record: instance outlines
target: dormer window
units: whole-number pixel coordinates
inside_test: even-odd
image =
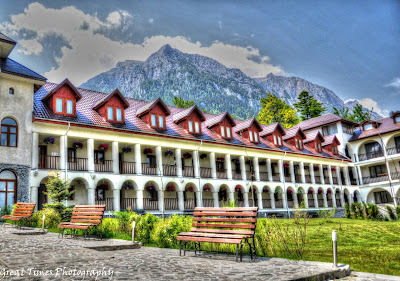
[[[158,129],[163,129],[165,128],[165,124],[164,119],[165,121],[165,116],[163,115],[155,114],[151,114],[151,127]]]
[[[364,125],[364,129],[365,131],[373,129],[373,124],[369,123],[371,124],[368,124]]]
[[[200,134],[201,133],[200,124],[199,122],[195,122],[195,133]]]
[[[117,123],[123,123],[124,120],[123,115],[123,109],[118,107],[107,106],[107,121]]]
[[[394,121],[395,119],[395,123],[400,123],[400,115],[396,116],[398,117],[395,117]]]
[[[279,135],[273,135],[274,143],[276,146],[282,146],[282,137]]]
[[[225,126],[221,126],[221,136],[224,137],[225,137]]]
[[[56,107],[55,113],[58,114],[70,115],[74,115],[75,101],[73,100],[68,99],[64,98],[58,98],[58,97],[54,100],[56,100],[56,104],[55,109]]]
[[[317,142],[315,142],[315,150],[320,153],[322,152],[322,148],[321,143]]]
[[[332,144],[332,152],[334,155],[338,155],[339,153],[338,154],[338,150],[337,146],[333,146]]]
[[[188,123],[188,131],[191,133],[199,134],[201,133],[200,129],[200,125],[199,122],[195,121],[193,121],[189,120]]]

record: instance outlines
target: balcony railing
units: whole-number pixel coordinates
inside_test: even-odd
[[[371,152],[363,154],[358,154],[358,159],[359,161],[363,161],[375,158],[381,157],[385,156],[384,155],[382,148],[381,150]]]
[[[196,208],[196,203],[194,198],[188,198],[184,200],[184,209],[187,210],[194,210],[195,206]]]
[[[333,206],[332,199],[328,199],[327,201],[328,205],[328,207],[332,207]]]
[[[350,181],[351,185],[357,185],[357,180],[355,179],[351,179]]]
[[[86,171],[88,170],[87,165],[87,158],[76,158],[74,159],[70,159],[68,162],[68,169],[74,171]]]
[[[311,176],[309,175],[305,175],[306,184],[307,183],[311,183],[312,181],[311,180]]]
[[[214,207],[214,199],[204,199],[202,200],[203,202],[203,207]]]
[[[217,169],[217,178],[220,179],[227,179],[227,173],[226,169]]]
[[[244,207],[244,200],[242,199],[235,199],[236,203],[237,203],[238,207]]]
[[[341,203],[340,198],[338,198],[340,199],[336,198],[336,205],[337,207],[341,207]]]
[[[330,178],[328,177],[324,177],[325,184],[330,184]]]
[[[318,206],[319,208],[323,208],[324,206],[324,200],[322,199],[318,199]]]
[[[107,198],[104,200],[95,200],[95,205],[106,205],[106,207],[105,211],[113,211],[113,198]]]
[[[398,154],[400,153],[400,147],[390,147],[392,148],[387,148],[386,151],[387,151],[387,155],[391,155]]]
[[[242,177],[241,172],[237,173],[236,170],[233,170],[232,173],[232,178],[238,180],[242,180]]]
[[[137,198],[121,198],[121,209],[123,210],[127,210],[129,206],[131,210],[136,210],[137,208]]]
[[[120,173],[123,174],[135,174],[135,162],[120,161]]]
[[[254,179],[252,177],[252,173],[250,171],[246,171],[246,179],[250,181],[252,180],[255,180],[255,172],[254,175]]]
[[[102,161],[95,161],[95,172],[112,172],[113,170],[113,161],[111,160],[104,160]]]
[[[333,184],[338,184],[338,181],[337,177],[333,177]]]
[[[194,167],[192,166],[185,166],[182,172],[184,178],[185,177],[194,177]]]
[[[308,199],[308,207],[311,208],[315,208],[315,204],[314,199]]]
[[[272,177],[274,182],[280,182],[280,174],[279,173],[275,173]]]
[[[295,182],[298,183],[302,183],[301,175],[295,175]]]
[[[268,173],[266,172],[259,172],[261,182],[262,181],[268,181]]]
[[[317,184],[321,184],[321,180],[320,176],[314,176],[315,180],[316,185]]]
[[[292,182],[291,177],[289,176],[285,176],[285,182],[290,182],[288,183]]]
[[[158,210],[158,199],[144,198],[143,199],[143,209],[146,210]]]
[[[142,163],[142,174],[149,175],[156,175],[158,174],[158,170],[157,165],[153,166],[151,166],[146,163]]]
[[[271,200],[269,199],[262,199],[263,207],[264,208],[271,208]]]
[[[212,178],[212,170],[211,168],[207,168],[201,167],[200,170],[200,177],[203,178]]]
[[[177,174],[177,172],[176,165],[165,165],[164,163],[163,168],[163,175],[166,176],[176,176]]]
[[[379,182],[388,181],[389,179],[388,174],[382,174],[375,177],[363,177],[363,184],[367,184]],[[395,173],[391,173],[391,179],[394,180],[400,179],[400,172],[393,172]]]
[[[40,157],[38,167],[40,169],[52,169],[56,170],[59,169],[59,162],[60,158],[59,156],[55,156],[43,155],[41,156]]]
[[[276,200],[275,203],[275,208],[283,208],[283,201],[281,200]]]
[[[391,177],[393,181],[394,180],[400,179],[400,172],[393,172],[395,173],[391,173]]]
[[[292,200],[288,200],[287,204],[288,202],[288,208],[294,208],[294,201]]]
[[[165,210],[179,210],[178,199],[176,198],[164,198]]]

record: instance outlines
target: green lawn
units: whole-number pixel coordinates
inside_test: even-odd
[[[332,219],[331,222],[327,222],[322,219],[311,219],[308,229],[307,237],[310,243],[304,258],[306,260],[315,261],[332,262],[332,243],[331,236],[332,230],[336,230],[338,238],[338,262],[345,264],[349,264],[352,270],[357,271],[370,272],[383,274],[400,275],[400,223],[391,221],[375,221],[348,219]]]

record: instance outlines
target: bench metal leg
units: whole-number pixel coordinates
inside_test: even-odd
[[[182,245],[182,241],[181,239],[179,245],[180,253],[179,251],[181,257]]]
[[[237,244],[236,255],[236,262],[238,262],[239,248],[239,244]]]
[[[186,254],[186,248],[187,242],[185,242],[184,245],[184,257]]]

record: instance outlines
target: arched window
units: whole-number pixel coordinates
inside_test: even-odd
[[[15,175],[13,172],[8,170],[5,170],[0,173],[0,208],[2,208],[5,206],[11,206],[17,202],[17,180]]]
[[[16,121],[10,118],[6,118],[1,121],[1,141],[0,145],[2,146],[13,147],[17,147],[18,131],[18,126],[16,122]]]
[[[10,95],[14,95],[14,88],[9,88],[9,93]]]

